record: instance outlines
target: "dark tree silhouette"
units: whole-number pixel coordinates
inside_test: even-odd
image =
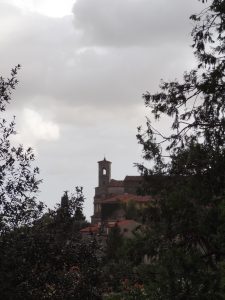
[[[225,237],[224,233],[225,221],[225,105],[225,0],[215,0],[211,1],[201,1],[206,3],[202,12],[190,17],[197,23],[192,32],[194,52],[198,63],[197,67],[193,70],[184,74],[183,81],[161,82],[160,92],[154,94],[144,93],[145,104],[151,110],[152,116],[159,120],[165,115],[171,118],[171,134],[165,135],[152,125],[151,119],[147,119],[147,129],[143,132],[139,127],[138,139],[143,148],[143,155],[146,160],[153,161],[153,166],[150,170],[143,165],[139,165],[139,169],[146,175],[158,175],[166,178],[158,192],[158,196],[148,210],[148,221],[149,227],[146,231],[148,247],[146,251],[151,262],[148,268],[150,276],[145,282],[149,292],[149,299],[225,299],[224,280],[225,248]]]
[[[20,67],[19,65],[11,71],[11,77],[7,79],[0,77],[0,146],[0,233],[13,229],[26,224],[28,225],[32,224],[33,220],[39,217],[43,209],[43,205],[40,201],[38,204],[34,197],[38,190],[38,186],[40,182],[37,178],[39,171],[37,167],[33,169],[32,164],[34,160],[34,155],[31,148],[25,150],[22,145],[18,146],[12,146],[11,138],[15,133],[15,118],[10,122],[7,121],[4,115],[8,104],[11,102],[11,95],[18,82],[17,77],[17,72]]]

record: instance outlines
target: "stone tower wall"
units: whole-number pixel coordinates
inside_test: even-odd
[[[99,166],[99,187],[106,187],[109,183],[111,179],[111,162],[104,159],[105,160],[101,161],[98,162]]]

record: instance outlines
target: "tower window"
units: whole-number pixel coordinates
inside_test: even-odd
[[[103,168],[102,171],[103,175],[107,175],[105,174],[107,173],[105,168]]]

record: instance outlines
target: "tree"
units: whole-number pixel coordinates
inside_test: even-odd
[[[71,226],[72,223],[74,228],[78,233],[81,228],[85,227],[88,223],[83,213],[83,204],[85,199],[83,193],[83,187],[77,187],[79,186],[75,187],[75,193],[70,193],[72,194],[68,195],[68,191],[65,191],[64,194],[61,199],[61,204],[59,205],[58,203],[58,208],[54,211],[51,213],[56,214],[56,221],[61,227],[66,225]]]
[[[2,299],[51,299],[55,300],[68,299],[101,299],[100,274],[100,268],[101,258],[97,255],[99,248],[95,239],[83,240],[79,232],[79,228],[74,218],[73,201],[70,201],[67,192],[62,196],[60,208],[50,211],[41,218],[35,221],[33,226],[27,226],[21,227],[4,235],[0,241],[0,291]],[[79,188],[79,197],[83,198],[82,189]]]
[[[76,187],[75,189],[75,193],[71,195],[71,199],[70,199],[72,207],[73,207],[74,214],[73,215],[75,221],[85,221],[85,217],[83,213],[83,204],[85,199],[83,195],[83,188],[81,187]]]
[[[143,165],[137,165],[146,176],[155,175],[165,178],[156,198],[148,209],[148,227],[145,238],[148,237],[148,246],[147,253],[151,262],[148,267],[150,276],[145,281],[145,286],[149,294],[149,299],[225,299],[224,280],[225,246],[225,123],[225,16],[225,0],[201,1],[206,3],[201,13],[190,16],[197,23],[192,32],[194,53],[197,59],[198,65],[194,70],[185,73],[181,83],[177,81],[160,83],[160,92],[154,94],[144,93],[145,104],[158,121],[164,114],[171,118],[171,134],[166,136],[155,128],[148,117],[147,122],[147,128],[144,132],[139,127],[138,140],[143,147],[143,157],[149,161],[153,161],[153,167],[149,169]]]
[[[43,208],[43,203],[37,203],[35,199],[35,194],[37,193],[40,180],[36,179],[39,172],[38,168],[32,168],[32,163],[34,160],[34,155],[31,148],[25,150],[22,145],[18,146],[12,146],[11,138],[16,133],[15,128],[15,117],[11,122],[7,122],[4,115],[7,106],[11,101],[11,95],[18,82],[17,74],[20,67],[19,65],[11,71],[11,77],[7,80],[0,76],[0,110],[1,114],[0,119],[0,234],[24,225],[30,225],[37,218],[41,215]]]
[[[116,223],[114,227],[111,229],[109,234],[107,238],[106,247],[106,254],[107,260],[113,259],[112,260],[118,261],[120,257],[120,250],[122,246],[124,241],[123,238],[121,231],[117,223]]]

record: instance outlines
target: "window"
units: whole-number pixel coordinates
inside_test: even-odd
[[[103,175],[107,175],[105,174],[107,173],[105,168],[103,168],[102,171]]]

